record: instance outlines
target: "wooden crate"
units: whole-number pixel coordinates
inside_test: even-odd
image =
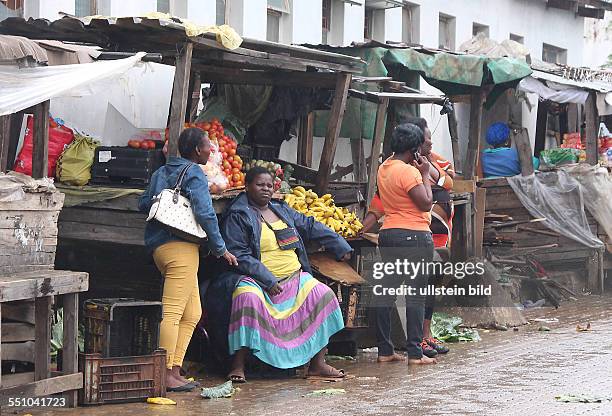
[[[11,202],[0,202],[0,275],[36,270],[53,269],[54,265],[58,231],[57,224],[59,213],[63,206],[64,196],[61,192],[27,192],[25,199]]]

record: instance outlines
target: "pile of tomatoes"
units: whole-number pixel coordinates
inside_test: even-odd
[[[155,141],[153,140],[129,140],[128,143],[128,147],[136,149],[145,149],[143,150],[155,149],[157,146]]]

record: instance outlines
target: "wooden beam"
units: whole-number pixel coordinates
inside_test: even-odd
[[[301,117],[299,121],[298,143],[297,158],[297,164],[312,168],[313,148],[314,124],[314,113],[311,112],[306,115]]]
[[[320,194],[325,192],[327,189],[332,166],[334,160],[336,148],[336,142],[339,136],[346,107],[347,97],[352,75],[345,73],[337,74],[337,79],[335,92],[332,107],[330,112],[326,135],[319,167],[319,174],[316,179],[315,186],[315,191]]]
[[[596,92],[590,92],[585,105],[586,131],[586,160],[590,165],[594,165],[598,163],[597,143],[599,126],[599,122],[598,111],[596,105]]]
[[[313,87],[331,89],[335,88],[337,75],[330,72],[291,72],[276,70],[278,71],[253,70],[237,68],[231,68],[193,63],[192,68],[202,72],[202,82],[209,83],[239,84],[246,85],[269,85],[287,87]]]
[[[33,126],[34,126],[33,141],[32,174],[33,178],[42,178],[47,176],[48,172],[48,140],[49,136],[48,132],[49,126],[49,111],[50,101],[48,100],[39,104],[35,108]]]
[[[367,189],[366,204],[368,207],[374,195],[376,186],[379,163],[379,154],[382,149],[381,149],[385,131],[387,112],[389,105],[389,98],[383,98],[383,101],[378,105],[375,122],[373,144],[372,142],[371,161],[367,181]]]
[[[4,335],[2,339],[5,342],[16,342],[35,341],[34,325],[28,323],[20,322],[5,322],[0,325],[1,331]]]
[[[196,71],[191,73],[189,85],[189,96],[188,105],[186,109],[186,122],[194,122],[197,117],[198,105],[200,100],[201,90],[201,77],[200,72]]]
[[[60,270],[38,270],[15,273],[8,276],[0,276],[0,302],[8,302],[18,300],[24,300],[68,293],[88,291],[88,273],[84,272],[76,272]]]
[[[174,82],[171,103],[168,152],[168,156],[178,156],[178,138],[184,127],[184,123],[188,97],[189,80],[193,47],[192,42],[188,42],[183,45],[182,50],[176,58]]]
[[[65,375],[8,388],[0,390],[0,406],[7,406],[9,398],[15,397],[26,398],[47,396],[71,390],[77,390],[83,388],[83,376],[81,372],[75,374]]]
[[[71,374],[78,373],[78,309],[79,305],[78,300],[78,293],[70,293],[62,296],[63,310],[63,339],[62,362],[62,370],[64,374]],[[67,392],[67,406],[74,407],[77,403],[77,390]]]
[[[479,257],[477,258],[483,257],[483,244],[484,222],[486,207],[486,194],[487,190],[484,188],[476,188],[474,195],[474,240],[473,238],[474,246],[474,256]]]
[[[52,297],[49,296],[35,298],[35,354],[34,358],[35,380],[43,380],[49,378],[50,374],[50,347],[51,331],[50,316]]]
[[[460,151],[459,138],[457,125],[457,121],[454,110],[447,114],[449,131],[451,141],[453,157],[453,161],[454,167],[456,172],[462,172],[460,164],[461,162]]]
[[[357,139],[350,139],[351,148],[352,164],[353,168],[354,180],[357,182],[367,182],[366,170],[367,170],[365,157],[364,154],[364,147],[362,137]],[[338,171],[336,168],[336,172]]]
[[[479,157],[478,152],[480,142],[481,130],[483,94],[481,90],[476,90],[471,94],[470,109],[470,120],[468,145],[465,163],[462,172],[464,179],[473,179],[475,173],[477,158]]]
[[[8,154],[10,141],[11,121],[11,115],[0,116],[0,172],[4,172],[8,171]]]
[[[528,130],[526,128],[522,128],[518,133],[513,135],[516,146],[518,153],[519,159],[521,166],[521,172],[522,176],[528,176],[534,173],[534,167],[533,162],[531,145],[530,143]]]

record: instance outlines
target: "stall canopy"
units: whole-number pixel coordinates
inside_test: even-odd
[[[361,58],[367,64],[360,75],[368,77],[389,77],[416,87],[418,83],[418,75],[447,95],[461,95],[470,93],[476,88],[489,87],[491,91],[488,100],[489,104],[505,89],[515,87],[521,79],[531,74],[532,70],[524,59],[504,57],[493,58],[482,55],[463,54],[412,46],[387,44],[373,41],[348,47],[332,47],[324,45],[304,45],[310,47]],[[348,102],[341,133],[341,137],[362,137],[368,139],[373,137],[376,109],[374,104],[352,98]],[[316,135],[322,134],[326,120],[326,114],[318,114]],[[417,114],[416,108],[408,106],[398,106],[393,110],[402,113]],[[371,90],[373,86],[364,84],[362,90]]]

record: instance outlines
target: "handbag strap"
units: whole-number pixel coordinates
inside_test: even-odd
[[[188,163],[182,170],[179,175],[177,179],[177,181],[174,187],[175,192],[180,192],[183,180],[185,176],[187,171],[194,163]]]

